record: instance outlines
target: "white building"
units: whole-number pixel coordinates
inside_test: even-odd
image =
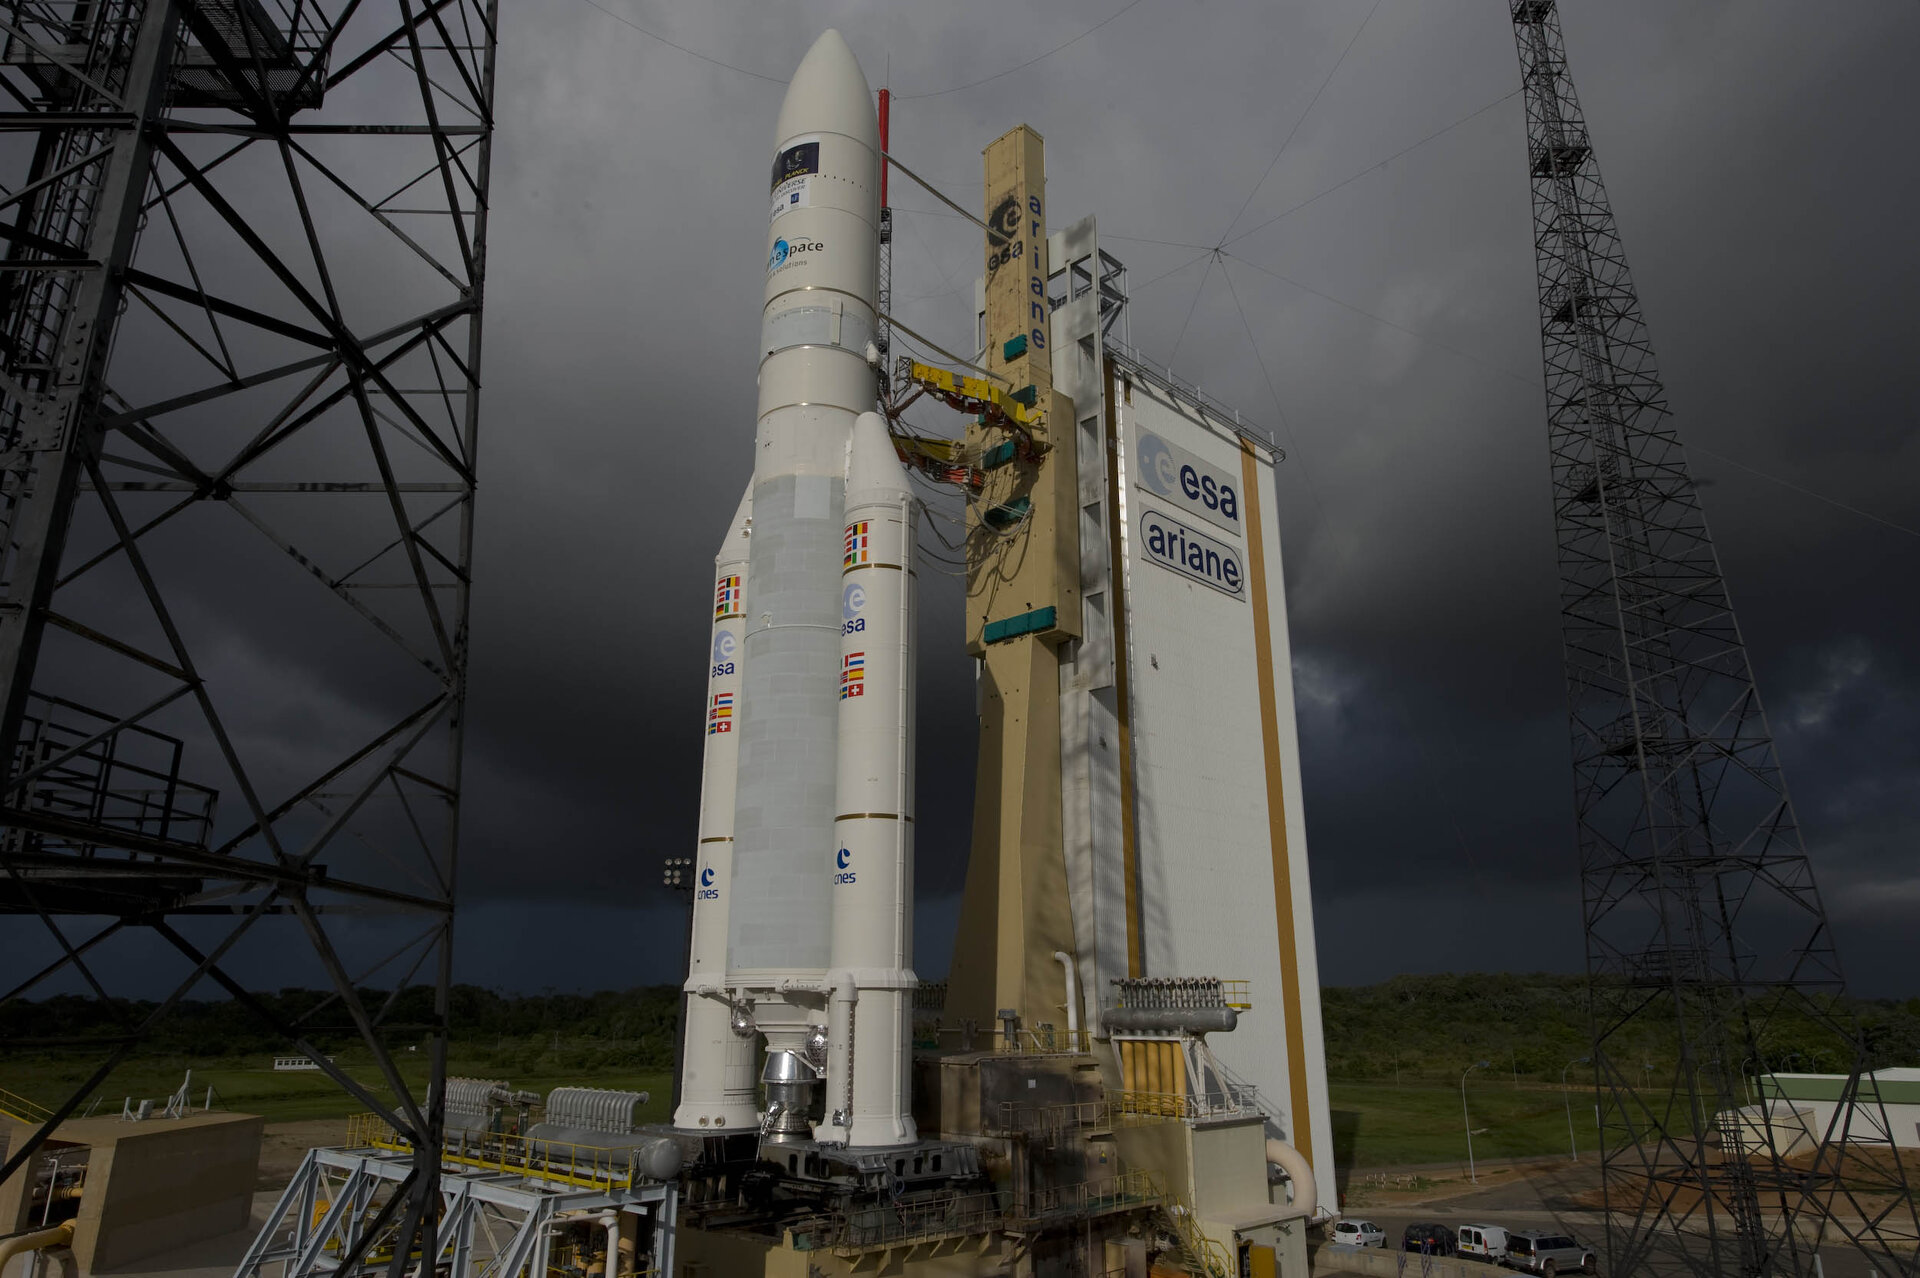
[[[1072,399],[1078,424],[1082,638],[1063,652],[1060,686],[1064,840],[1084,1024],[1098,1026],[1117,977],[1210,977],[1247,981],[1251,1005],[1234,1030],[1207,1039],[1219,1062],[1257,1093],[1286,1140],[1312,1163],[1321,1205],[1337,1202],[1275,472],[1279,454],[1271,440],[1192,387],[1180,384],[1122,346],[1114,319],[1124,302],[1118,263],[1100,253],[1091,217],[1048,239],[1054,384]]]
[[[1879,1142],[1889,1139],[1900,1148],[1920,1148],[1920,1067],[1881,1069],[1861,1080],[1860,1094],[1836,1123],[1847,1076],[1838,1074],[1766,1074],[1759,1079],[1760,1094],[1767,1102],[1784,1102],[1809,1131],[1813,1139],[1824,1139],[1830,1130],[1838,1135],[1842,1126],[1851,1139]],[[1881,1131],[1879,1110],[1870,1102],[1876,1091],[1890,1131]]]

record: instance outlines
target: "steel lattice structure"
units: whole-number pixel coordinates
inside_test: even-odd
[[[1818,1246],[1851,1249],[1879,1273],[1913,1273],[1920,1228],[1859,1029],[1844,1006],[1841,968],[1693,479],[1669,411],[1624,253],[1571,81],[1553,0],[1515,0],[1512,7],[1524,88],[1572,742],[1611,1274],[1816,1274]],[[1787,1106],[1740,1113],[1745,1072],[1775,1066],[1788,1041],[1805,1055],[1814,1041],[1849,1081],[1826,1129],[1802,1131]],[[1668,1036],[1677,1062],[1669,1085],[1658,1087],[1614,1051],[1628,1033],[1653,1027]]]
[[[355,1251],[386,1234],[395,1273],[435,1249],[471,568],[497,0],[144,0],[6,0],[0,19],[0,758],[0,912],[50,936],[53,961],[0,995],[3,1003],[75,975],[123,1019],[92,1075],[0,1169],[10,1176],[185,997],[207,990],[245,1003],[422,1152]],[[296,1020],[251,993],[254,962],[270,952],[277,982],[301,954],[331,997]],[[157,951],[178,961],[165,997],[137,1006],[115,998],[114,975],[136,962],[150,984]],[[313,1039],[329,1031],[362,1043],[374,1065],[359,1078],[333,1064]],[[391,1049],[404,1040],[422,1054],[409,1078]]]

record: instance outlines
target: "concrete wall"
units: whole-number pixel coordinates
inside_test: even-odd
[[[737,1234],[708,1233],[682,1229],[676,1237],[675,1273],[668,1278],[839,1278],[880,1273],[897,1278],[974,1278],[983,1273],[1002,1273],[1001,1261],[1007,1250],[1006,1239],[997,1236],[982,1249],[979,1239],[953,1240],[904,1246],[893,1252],[844,1257],[829,1251],[801,1250]],[[885,1268],[875,1269],[876,1255],[886,1255]]]
[[[1416,1254],[1405,1256],[1405,1275],[1401,1274],[1402,1253],[1392,1249],[1360,1249],[1315,1243],[1308,1248],[1312,1275],[1351,1274],[1367,1275],[1371,1278],[1423,1278],[1480,1278],[1503,1272],[1479,1261],[1455,1257],[1422,1258]]]
[[[202,1239],[220,1236],[247,1227],[256,1183],[264,1119],[248,1115],[203,1114],[180,1120],[120,1124],[129,1130],[105,1147],[95,1146],[76,1230],[75,1253],[90,1272],[107,1270]]]
[[[24,1170],[0,1183],[0,1234],[12,1234],[26,1230],[29,1226],[31,1176]],[[10,1149],[31,1137],[37,1127],[9,1119],[0,1120],[0,1150]]]
[[[76,1120],[60,1125],[54,1136],[63,1143],[90,1146],[86,1184],[75,1223],[74,1256],[84,1272],[94,1273],[124,1267],[148,1256],[243,1229],[249,1222],[257,1175],[264,1120],[254,1115],[202,1113],[175,1120],[124,1121],[116,1117]],[[30,1176],[17,1175],[0,1187],[0,1226],[19,1227]]]
[[[1192,1203],[1202,1219],[1237,1218],[1271,1207],[1268,1189],[1264,1124],[1249,1121],[1192,1128]]]

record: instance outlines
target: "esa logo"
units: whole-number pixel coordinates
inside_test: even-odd
[[[1156,435],[1143,431],[1139,435],[1139,482],[1153,493],[1180,504],[1190,511],[1231,530],[1239,531],[1240,523],[1237,493],[1230,478],[1192,454],[1169,443]]]
[[[703,900],[717,900],[720,894],[719,890],[712,886],[715,878],[715,872],[710,866],[701,870],[699,874],[699,886],[697,890],[697,898]]]
[[[866,627],[864,617],[860,615],[866,602],[864,586],[858,583],[851,583],[845,589],[843,596],[843,636],[865,631]]]
[[[836,852],[835,863],[838,871],[834,877],[834,883],[841,885],[852,884],[856,882],[856,873],[848,868],[851,858],[850,850],[844,847]]]
[[[821,252],[824,248],[823,242],[815,240],[797,239],[790,241],[784,238],[780,238],[775,241],[770,254],[767,270],[771,275],[791,263],[796,258],[807,254]]]
[[[712,665],[709,678],[716,678],[733,675],[737,671],[734,659],[737,652],[737,640],[732,632],[722,628],[714,635],[712,654]]]

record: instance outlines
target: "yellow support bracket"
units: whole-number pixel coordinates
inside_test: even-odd
[[[908,376],[912,382],[943,397],[961,411],[1002,415],[1022,427],[1043,423],[1044,415],[1037,407],[1030,407],[1014,397],[1013,393],[996,386],[985,378],[968,376],[935,366],[912,362]]]

